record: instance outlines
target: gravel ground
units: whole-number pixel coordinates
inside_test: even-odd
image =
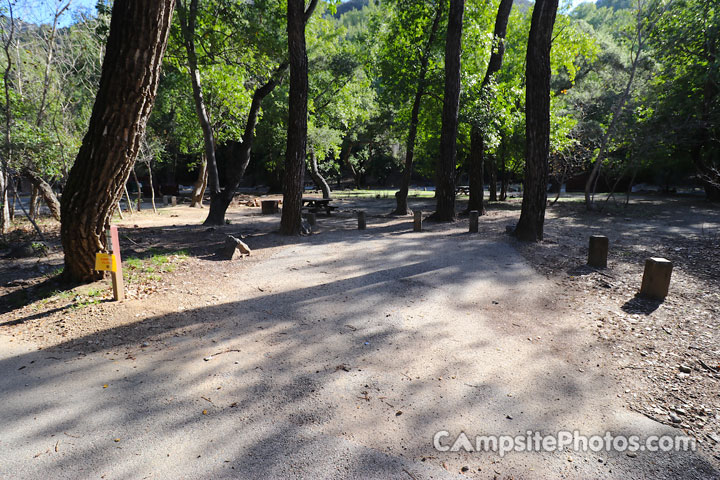
[[[584,309],[596,291],[545,267],[540,250],[554,250],[559,241],[525,248],[499,233],[517,211],[494,209],[485,220],[485,233],[469,235],[465,220],[446,226],[426,222],[424,233],[411,232],[411,218],[387,218],[388,201],[343,201],[343,211],[329,219],[320,217],[316,235],[288,240],[272,233],[278,218],[254,215],[256,209],[236,209],[231,225],[210,230],[171,224],[192,221],[197,213],[181,207],[163,220],[136,217],[123,229],[138,255],[159,244],[190,249],[187,258],[172,260],[177,268],[158,279],[139,282],[155,287],[119,305],[105,302],[77,305],[87,297],[53,300],[8,310],[0,322],[0,391],[4,407],[0,433],[0,478],[458,478],[720,478],[712,451],[670,453],[565,451],[538,453],[441,452],[433,448],[433,434],[444,429],[454,435],[525,435],[527,431],[550,433],[577,430],[583,434],[674,435],[683,432],[632,410],[632,393],[653,393],[624,384],[627,374],[614,343],[602,338],[595,311]],[[214,259],[212,253],[226,233],[243,234],[254,254],[231,264]],[[354,230],[353,208],[368,210],[368,231]],[[574,246],[559,248],[572,257]],[[552,212],[548,225],[560,224]]]

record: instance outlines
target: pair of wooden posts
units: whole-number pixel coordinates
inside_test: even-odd
[[[640,293],[640,295],[653,299],[662,300],[668,295],[671,276],[673,266],[672,262],[666,259],[657,257],[646,258]],[[609,248],[609,241],[606,236],[596,235],[592,235],[589,242],[588,259],[588,265],[597,268],[606,268]]]
[[[163,202],[165,206],[172,205],[173,207],[177,206],[177,197],[175,196],[169,196],[165,195],[164,197],[163,195]]]

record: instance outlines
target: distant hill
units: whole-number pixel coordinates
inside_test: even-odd
[[[356,10],[360,10],[364,7],[368,5],[369,0],[349,0],[338,5],[336,11],[335,18],[338,18],[342,15],[350,11]]]
[[[521,12],[527,12],[533,4],[534,3],[529,0],[514,0],[513,5],[518,8]]]

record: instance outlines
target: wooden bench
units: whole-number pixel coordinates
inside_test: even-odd
[[[302,208],[314,213],[324,210],[328,216],[333,210],[337,209],[337,206],[330,205],[333,199],[302,197]]]

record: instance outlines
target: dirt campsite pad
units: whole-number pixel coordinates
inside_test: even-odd
[[[4,309],[0,329],[2,417],[0,433],[0,478],[624,478],[719,478],[716,441],[720,415],[717,376],[693,363],[687,377],[678,378],[676,368],[688,361],[669,346],[673,341],[710,365],[717,362],[717,276],[711,271],[692,277],[691,254],[677,264],[675,278],[695,286],[695,296],[680,288],[652,311],[633,301],[638,239],[626,235],[621,216],[563,216],[578,209],[571,203],[549,211],[547,242],[527,247],[500,233],[517,215],[517,205],[492,208],[480,224],[481,234],[467,234],[467,218],[449,225],[424,222],[424,232],[412,232],[412,217],[388,218],[389,200],[339,200],[339,213],[319,218],[312,236],[287,239],[276,234],[278,215],[261,216],[256,208],[234,208],[230,225],[209,229],[198,225],[203,212],[179,206],[125,220],[121,238],[130,266],[129,299],[119,304],[106,301],[108,282],[73,291],[39,294],[51,287],[43,276],[59,264],[57,251],[39,264],[16,260],[3,262],[4,298],[16,301]],[[577,430],[581,435],[689,435],[701,441],[697,452],[558,451],[494,453],[443,450],[463,431],[474,442],[476,435],[554,435]],[[610,268],[604,274],[579,270],[587,232],[612,225]],[[230,264],[213,255],[228,233],[244,239],[253,254]],[[715,240],[692,233],[698,224],[686,216],[684,224],[663,229],[696,244],[673,246],[694,251]],[[647,220],[642,228],[648,236],[665,221],[655,213],[635,208]],[[696,211],[709,230],[720,224],[717,210]],[[368,230],[357,231],[354,209],[367,210]],[[703,268],[714,269],[718,259],[701,261]],[[667,420],[669,413],[682,417],[678,423]],[[412,207],[431,210],[418,199]]]

